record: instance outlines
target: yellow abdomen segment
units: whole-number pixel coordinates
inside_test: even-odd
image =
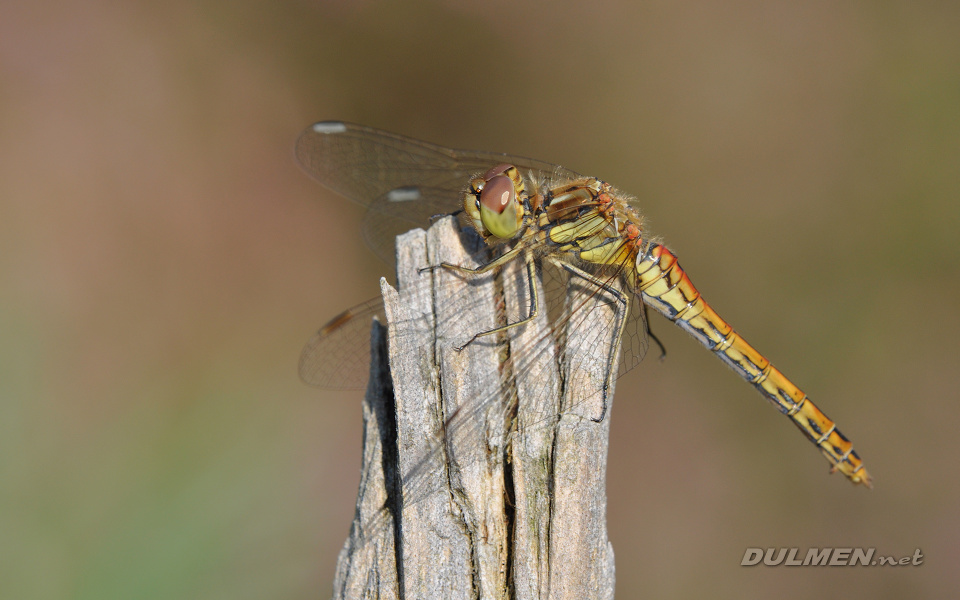
[[[871,486],[871,480],[852,444],[836,427],[835,423],[816,407],[808,397],[737,333],[706,303],[679,264],[675,255],[661,245],[652,243],[636,261],[637,290],[646,304],[677,324],[711,350],[725,363],[751,384],[783,413],[790,417],[796,426],[816,445],[831,464],[853,482]]]

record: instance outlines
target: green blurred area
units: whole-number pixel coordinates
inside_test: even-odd
[[[670,352],[664,364],[650,359],[618,382],[608,476],[609,517],[620,597],[945,597],[960,587],[960,487],[951,464],[960,451],[957,362],[960,357],[960,5],[940,2],[890,3],[781,2],[548,4],[470,3],[45,3],[0,4],[0,598],[310,598],[329,595],[336,555],[348,531],[360,469],[360,394],[307,389],[296,377],[297,354],[314,329],[340,310],[372,296],[385,270],[357,237],[361,210],[323,190],[297,169],[291,148],[299,131],[317,119],[347,119],[447,145],[533,156],[600,177],[637,196],[654,232],[662,236],[715,308],[815,400],[854,442],[877,484],[871,493],[826,474],[827,465],[792,426],[700,347],[660,319],[651,324]],[[926,555],[922,568],[740,568],[747,547],[875,547],[881,555]]]

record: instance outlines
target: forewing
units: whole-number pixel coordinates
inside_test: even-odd
[[[296,156],[303,168],[324,186],[368,208],[364,224],[364,237],[378,255],[393,265],[393,237],[414,227],[428,227],[433,216],[452,214],[461,208],[463,193],[472,177],[502,163],[514,164],[524,176],[539,180],[547,178],[579,178],[578,174],[547,162],[506,154],[452,149],[367,127],[339,121],[324,121],[307,128],[300,136],[296,145]]]

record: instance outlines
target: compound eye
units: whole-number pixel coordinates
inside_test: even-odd
[[[480,194],[480,203],[488,209],[498,214],[502,213],[506,207],[514,203],[516,193],[513,181],[507,176],[500,174],[488,179]],[[506,168],[510,168],[507,164]]]
[[[522,213],[520,205],[516,197],[516,189],[513,181],[508,176],[502,174],[494,176],[485,182],[479,197],[479,214],[483,229],[487,233],[501,239],[509,239],[516,235],[522,222]]]
[[[483,175],[483,179],[487,181],[499,175],[503,174],[512,167],[512,165],[503,163],[505,164],[500,164],[490,169]]]

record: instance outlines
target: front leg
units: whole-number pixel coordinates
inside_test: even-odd
[[[519,321],[476,334],[469,340],[461,346],[455,346],[454,349],[459,352],[480,338],[505,331],[525,324],[536,318],[538,314],[539,297],[536,282],[536,263],[529,252],[525,252],[521,245],[510,250],[499,257],[475,269],[447,263],[441,263],[435,267],[421,268],[421,272],[441,267],[445,269],[469,275],[476,275],[483,274],[504,265],[510,261],[515,259],[523,252],[526,269],[531,301],[528,316]]]
[[[470,275],[476,275],[483,274],[491,270],[502,266],[516,258],[523,249],[523,246],[518,245],[499,257],[488,262],[474,269],[450,263],[443,262],[438,265],[430,266],[419,269],[420,273],[431,271],[438,268],[443,268],[465,274]]]
[[[526,255],[526,265],[528,277],[528,283],[530,291],[530,304],[529,315],[522,320],[476,334],[464,344],[454,348],[459,352],[478,339],[485,336],[502,332],[525,324],[531,321],[537,317],[539,304],[538,287],[536,284],[536,262],[528,255]],[[468,272],[481,272],[479,271],[472,271],[467,269]]]

